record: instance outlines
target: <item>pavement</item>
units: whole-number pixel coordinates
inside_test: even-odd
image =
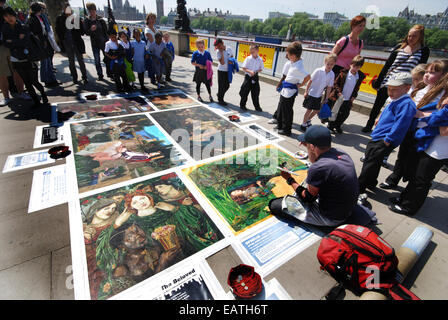
[[[52,299],[57,300],[74,298],[71,270],[70,234],[67,204],[28,214],[27,210],[32,181],[33,168],[0,175],[0,276],[0,299]],[[379,220],[378,230],[383,238],[398,249],[417,226],[423,225],[435,232],[432,240],[415,266],[403,283],[422,299],[448,299],[448,216],[444,207],[448,203],[448,174],[440,170],[435,180],[427,200],[416,216],[409,217],[390,212],[387,207],[389,197],[398,195],[398,191],[387,191],[379,189],[374,193],[369,193],[369,201]],[[277,278],[293,299],[320,300],[336,283],[329,275],[320,270],[316,255],[319,243],[316,243],[291,259],[264,279]],[[0,162],[2,166],[8,155],[32,151],[35,127],[51,122],[49,109],[32,110],[28,101],[14,101],[8,106],[0,107]],[[60,87],[47,89],[50,102],[75,101],[79,93],[92,91],[106,94],[114,92],[114,85],[111,81],[95,82],[96,76],[90,44],[86,41],[87,53],[85,57],[90,82],[86,85],[74,85],[69,74],[67,58],[59,54],[54,56],[54,64],[58,71],[55,77],[63,83]],[[358,175],[362,166],[360,160],[370,136],[360,132],[368,118],[364,113],[352,112],[343,128],[345,133],[334,136],[334,146],[347,152],[354,161]],[[272,82],[261,82],[260,100],[263,112],[254,112],[250,98],[246,106],[261,118],[255,122],[271,130],[273,126],[267,123],[276,109],[279,97]],[[226,279],[230,268],[240,263],[240,259],[230,246],[206,259],[223,288],[227,291]],[[189,58],[176,56],[173,68],[172,85],[195,97],[195,85],[192,81],[193,71]],[[299,95],[295,101],[293,135],[279,144],[293,153],[299,148],[295,137],[300,134],[299,127],[305,110],[302,106],[303,96]],[[243,76],[237,73],[225,98],[232,110],[239,111],[239,89],[243,81]],[[383,181],[391,171],[382,167],[378,181]],[[212,93],[216,101],[217,80],[215,72]],[[389,158],[390,168],[396,160],[396,150]],[[359,299],[348,291],[343,299]],[[312,124],[321,123],[316,117]],[[146,85],[153,89],[147,78]],[[204,98],[208,97],[203,86]],[[400,182],[400,190],[405,186]]]

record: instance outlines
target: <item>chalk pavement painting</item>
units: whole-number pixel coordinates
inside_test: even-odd
[[[155,126],[147,116],[143,115],[138,115],[74,123],[70,125],[79,193],[81,193],[136,178],[148,175],[183,164],[185,160],[162,132]]]
[[[299,184],[306,178],[307,167],[305,164],[274,146],[270,145],[233,156],[184,169],[183,171],[215,208],[218,213],[227,223],[235,234],[240,233],[271,216],[268,208],[269,200],[295,193],[293,189],[281,176],[277,166],[281,166],[285,162],[288,169],[296,173],[294,177]]]
[[[89,283],[91,299],[106,299],[143,281],[190,256],[216,243],[225,237],[222,234],[175,172],[80,199],[80,204],[83,226]]]

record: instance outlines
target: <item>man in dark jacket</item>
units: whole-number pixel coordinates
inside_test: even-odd
[[[63,11],[61,15],[56,18],[56,30],[62,49],[66,53],[69,60],[69,67],[74,83],[78,84],[78,76],[75,64],[75,55],[80,67],[84,84],[88,82],[87,77],[87,73],[83,57],[84,52],[85,54],[85,45],[81,35],[84,34],[82,20],[78,24],[73,20],[79,18],[74,16],[71,8],[67,2],[63,7]],[[68,24],[71,28],[67,29],[67,20],[71,20]]]
[[[95,62],[95,66],[97,71],[98,76],[98,80],[103,80],[103,73],[101,65],[100,54],[100,50],[105,58],[106,70],[107,76],[111,78],[113,76],[111,75],[107,57],[105,55],[105,44],[108,40],[107,29],[106,23],[101,16],[97,15],[96,10],[96,5],[93,3],[87,3],[86,7],[89,12],[89,16],[84,21],[84,30],[86,34],[90,36],[91,44]]]

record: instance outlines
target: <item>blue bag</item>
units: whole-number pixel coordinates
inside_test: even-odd
[[[332,113],[332,112],[328,104],[326,103],[324,104],[323,104],[320,110],[318,115],[319,119],[327,119],[331,117]]]

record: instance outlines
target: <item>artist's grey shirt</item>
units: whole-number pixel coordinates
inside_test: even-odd
[[[348,154],[332,147],[329,151],[321,155],[316,162],[311,165],[308,171],[306,182],[310,185],[320,189],[318,195],[320,213],[328,218],[336,220],[343,220],[350,216],[351,212],[356,204],[358,199],[359,191],[358,181],[353,161]]]

